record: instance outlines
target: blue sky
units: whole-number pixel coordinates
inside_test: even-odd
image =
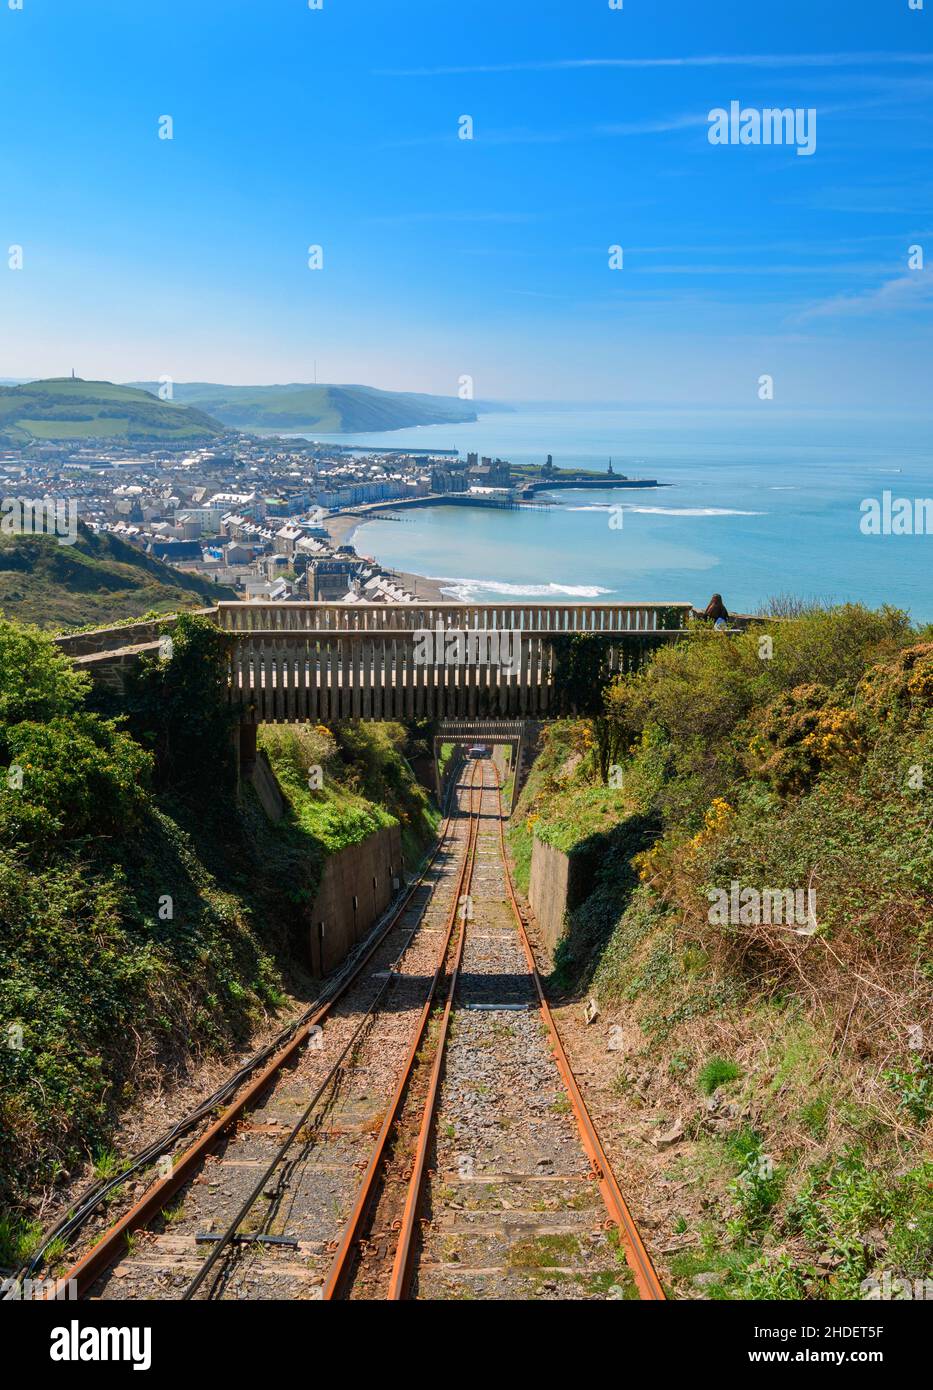
[[[0,209],[0,375],[78,374],[86,377],[275,382],[317,379],[451,393],[469,375],[480,397],[754,406],[759,375],[770,373],[779,406],[919,410],[928,406],[933,271],[908,271],[908,247],[919,243],[933,264],[933,0],[914,12],[905,0],[788,0],[757,6],[684,0],[626,0],[620,12],[603,0],[325,0],[319,11],[292,0],[26,0],[20,12],[0,0],[0,116],[4,133]],[[741,104],[817,110],[817,150],[807,158],[786,147],[713,147],[707,138],[709,109]],[[7,246],[23,246],[23,270],[7,269]],[[308,245],[323,246],[323,270],[307,269]],[[623,246],[624,269],[608,269],[609,246]],[[473,117],[474,139],[458,139],[460,116]],[[157,138],[162,115],[173,117],[174,139]]]

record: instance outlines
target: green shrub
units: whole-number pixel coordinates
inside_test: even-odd
[[[41,721],[67,716],[82,706],[91,684],[39,629],[0,619],[0,737],[4,728],[26,720]]]
[[[720,1087],[742,1076],[741,1069],[735,1062],[719,1057],[714,1057],[709,1059],[701,1069],[697,1078],[697,1084],[703,1095],[710,1096]]]
[[[408,735],[405,727],[394,722],[336,726],[333,730],[311,725],[263,726],[258,739],[289,799],[293,819],[328,852],[339,850],[386,826],[400,823],[407,860],[416,862],[439,820],[426,791],[418,783],[405,757]]]
[[[125,704],[133,737],[155,756],[155,787],[201,804],[213,801],[218,795],[231,792],[235,779],[235,759],[232,739],[237,717],[229,707],[227,691],[227,659],[230,637],[204,616],[181,614],[171,632],[172,651],[171,658],[145,658],[127,675]]]
[[[225,637],[202,618],[179,619],[170,660],[148,660],[128,687],[128,729],[85,708],[87,684],[41,633],[0,622],[0,1199],[10,1214],[0,1226],[0,1263],[14,1264],[35,1237],[25,1195],[48,1188],[64,1170],[76,1174],[90,1158],[100,1173],[111,1167],[115,1124],[143,1077],[187,1075],[192,1057],[213,1051],[227,1060],[234,1046],[245,1045],[263,1015],[283,1002],[285,982],[295,973],[302,989],[302,908],[314,897],[324,853],[393,820],[391,812],[362,794],[366,789],[389,798],[425,843],[435,816],[405,760],[406,731],[399,725],[338,736],[321,729],[269,738],[282,753],[283,777],[303,790],[301,812],[273,827],[248,784],[232,797],[232,731],[224,683]],[[334,795],[316,799],[306,784],[307,762],[324,762],[334,771]]]
[[[907,1066],[899,1066],[886,1070],[881,1077],[894,1091],[900,1106],[918,1126],[923,1126],[933,1113],[933,1064],[916,1054],[910,1058]]]
[[[928,1276],[933,1263],[933,1205],[930,1201],[933,1164],[927,1163],[895,1176],[881,1166],[870,1166],[864,1154],[855,1147],[813,1166],[801,1191],[789,1207],[787,1219],[789,1231],[801,1234],[815,1251],[831,1257],[831,1297],[861,1298],[860,1284],[879,1264],[894,1268],[897,1274],[912,1278]],[[879,1242],[884,1248],[883,1259],[877,1247]]]
[[[807,1103],[801,1110],[801,1123],[813,1138],[819,1140],[825,1136],[829,1115],[830,1104],[828,1096],[823,1095],[815,1098]]]
[[[45,841],[57,836],[70,840],[89,835],[109,835],[133,832],[145,804],[144,789],[150,773],[151,759],[125,732],[91,714],[79,713],[66,718],[56,717],[44,723],[23,722],[7,729],[5,741],[10,763],[22,771],[22,787],[0,786],[0,844]]]
[[[740,1208],[740,1215],[735,1225],[736,1232],[743,1235],[759,1231],[782,1194],[785,1176],[774,1164],[772,1159],[759,1146],[748,1153],[738,1175],[731,1185],[731,1191]]]

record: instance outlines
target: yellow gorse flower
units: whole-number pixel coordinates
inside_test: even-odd
[[[700,848],[714,840],[724,833],[728,828],[735,814],[734,810],[724,798],[716,797],[705,813],[703,827],[690,842],[690,848]]]

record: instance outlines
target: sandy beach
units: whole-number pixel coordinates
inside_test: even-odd
[[[356,515],[339,514],[332,516],[328,516],[323,523],[329,534],[335,548],[347,544],[352,544],[352,537],[358,527],[366,520]]]
[[[387,573],[397,576],[401,584],[418,599],[432,602],[451,601],[449,596],[444,594],[437,582],[424,576],[396,570],[383,566]],[[365,515],[337,514],[326,519],[324,523],[335,548],[344,545],[353,545],[353,536],[358,528],[371,518]]]

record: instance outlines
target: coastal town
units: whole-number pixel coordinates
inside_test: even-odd
[[[0,494],[63,502],[91,532],[108,533],[173,568],[216,584],[245,601],[407,602],[442,596],[434,581],[388,569],[352,546],[351,535],[363,521],[377,517],[397,520],[404,509],[438,504],[513,508],[551,505],[534,497],[541,490],[594,481],[593,477],[558,471],[550,455],[540,467],[513,468],[507,460],[454,451],[381,450],[369,452],[292,437],[261,438],[237,432],[224,435],[205,447],[171,448],[163,444],[116,444],[105,441],[34,441],[25,448],[0,453]],[[610,462],[599,486],[632,485]]]

